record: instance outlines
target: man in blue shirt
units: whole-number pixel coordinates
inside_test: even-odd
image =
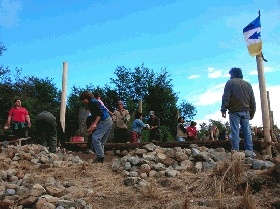
[[[140,138],[143,128],[147,127],[149,130],[149,126],[148,124],[144,124],[142,121],[142,113],[138,112],[135,115],[135,120],[133,121],[130,133],[130,142],[133,143],[138,143],[138,141]]]

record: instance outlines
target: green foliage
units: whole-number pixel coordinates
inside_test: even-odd
[[[186,101],[184,101],[180,104],[179,108],[180,114],[180,116],[184,117],[186,122],[190,122],[196,114],[197,112],[195,107],[190,103]]]
[[[124,67],[119,67],[115,70],[115,74],[117,77],[117,79],[111,79],[111,83],[115,85],[116,92],[118,93],[120,99],[124,100],[127,108],[131,114],[138,111],[138,104],[139,100],[142,100],[142,111],[144,120],[147,120],[148,115],[149,111],[153,110],[157,116],[161,121],[161,126],[169,127],[166,129],[174,136],[176,132],[177,116],[177,109],[176,105],[178,98],[176,94],[173,90],[172,80],[169,78],[170,74],[165,69],[161,69],[161,71],[158,75],[154,73],[154,71],[147,68],[143,66],[137,66],[134,70],[128,69]]]
[[[2,42],[0,42],[0,57],[3,53],[3,52],[7,50],[5,46],[4,46]]]
[[[178,98],[177,94],[173,90],[172,80],[170,79],[170,75],[164,67],[158,75],[152,70],[146,67],[143,64],[132,69],[121,66],[117,67],[114,73],[117,78],[110,78],[111,86],[106,85],[103,87],[98,86],[96,87],[90,84],[83,88],[73,86],[70,94],[68,98],[66,113],[66,136],[71,136],[75,134],[79,127],[79,113],[85,106],[79,101],[79,94],[84,91],[97,92],[101,95],[101,99],[109,110],[113,112],[116,108],[117,101],[122,100],[125,102],[125,107],[130,113],[132,117],[128,124],[130,128],[133,121],[133,116],[138,110],[138,102],[142,99],[142,105],[143,121],[146,122],[149,116],[149,111],[155,111],[156,116],[160,118],[161,126],[161,140],[171,141],[175,139],[177,120],[177,113],[178,109],[176,105]],[[7,119],[9,109],[14,105],[12,101],[16,98],[21,99],[23,105],[29,112],[32,124],[34,125],[36,115],[45,110],[52,112],[55,116],[59,116],[60,100],[61,92],[55,86],[52,79],[42,79],[32,76],[21,77],[21,69],[16,68],[14,74],[7,68],[0,66],[0,109],[0,120],[1,124],[5,123]],[[187,119],[191,119],[197,114],[194,106],[185,100],[180,106],[179,110]],[[144,129],[142,139],[148,141],[149,132]],[[6,49],[4,45],[0,42],[0,57]],[[31,132],[35,132],[33,125]]]
[[[1,115],[1,124],[5,123],[7,119],[9,110],[14,106],[13,101],[17,98],[21,99],[22,103],[22,106],[26,108],[29,112],[30,118],[33,125],[30,131],[29,131],[32,136],[35,131],[35,119],[36,115],[45,110],[52,112],[56,116],[59,112],[59,108],[60,100],[59,93],[57,89],[51,79],[40,79],[32,76],[30,77],[20,77],[21,70],[16,68],[14,76],[9,69],[0,68],[0,77],[1,81],[0,87],[1,93],[0,97]]]

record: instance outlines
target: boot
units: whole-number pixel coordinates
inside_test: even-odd
[[[104,161],[104,157],[98,157],[92,162],[95,163],[103,163]]]

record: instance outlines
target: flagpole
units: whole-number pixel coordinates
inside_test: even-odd
[[[268,104],[267,95],[265,78],[264,73],[263,60],[262,53],[261,53],[256,56],[257,67],[258,73],[259,86],[261,103],[262,114],[263,128],[264,140],[266,143],[266,151],[268,155],[272,158],[271,145],[270,125],[269,111]]]

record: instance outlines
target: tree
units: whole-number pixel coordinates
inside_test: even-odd
[[[3,68],[1,65],[0,70],[0,81],[1,79],[0,88],[0,110],[1,108],[0,117],[0,124],[4,124],[7,120],[9,108],[11,107],[11,101],[14,94],[14,90],[11,78],[10,70],[7,68]]]
[[[161,69],[160,74],[155,74],[154,71],[147,68],[143,65],[135,67],[134,70],[123,67],[125,66],[119,67],[115,70],[116,79],[111,78],[111,82],[114,86],[113,85],[113,89],[117,92],[120,99],[124,100],[127,108],[132,116],[138,109],[138,102],[141,98],[142,102],[142,112],[144,117],[143,121],[147,120],[149,111],[153,110],[156,114],[161,120],[161,126],[165,136],[167,138],[171,135],[175,135],[176,131],[177,119],[177,108],[176,104],[178,100],[177,94],[173,90],[172,80],[170,79],[170,75],[165,68]],[[188,116],[188,118],[192,118],[196,113],[195,108],[189,103],[185,102],[182,106],[182,112]]]
[[[186,122],[190,122],[196,114],[197,112],[195,107],[190,103],[186,101],[183,101],[180,105],[179,107],[180,115],[184,117]]]
[[[161,69],[160,73],[148,87],[148,93],[144,98],[145,103],[147,104],[146,108],[146,112],[153,111],[155,111],[155,113],[160,119],[161,127],[166,127],[166,130],[172,134],[173,135],[175,135],[176,131],[177,121],[177,109],[176,105],[178,98],[176,94],[173,90],[172,80],[169,78],[170,76],[166,70],[167,69]]]
[[[5,46],[4,46],[2,42],[0,42],[0,56],[2,56],[2,53],[7,50]]]

